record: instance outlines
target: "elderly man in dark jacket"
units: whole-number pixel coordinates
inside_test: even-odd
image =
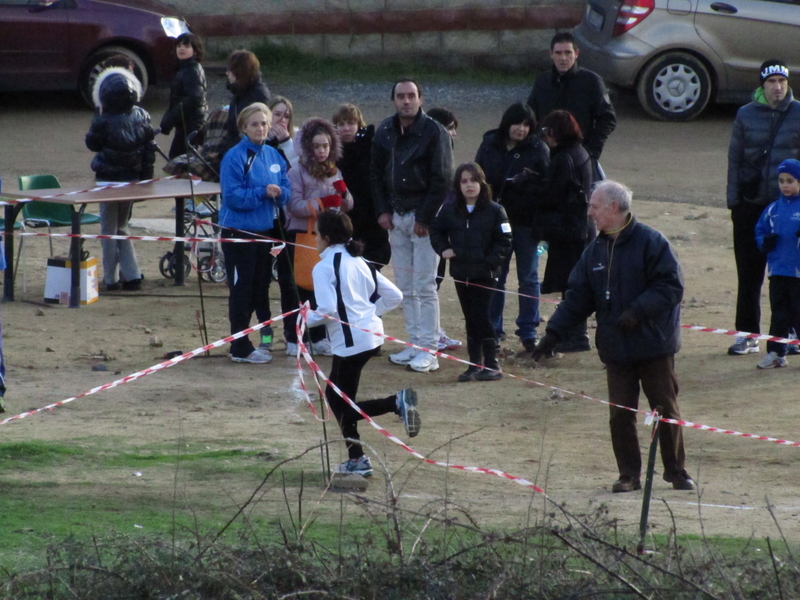
[[[577,63],[579,52],[572,33],[562,32],[555,35],[551,41],[550,54],[553,61],[552,69],[538,76],[527,102],[535,112],[536,117],[540,122],[555,110],[565,110],[571,113],[580,126],[584,139],[583,144],[596,165],[608,137],[614,131],[617,122],[615,112],[602,78],[593,72],[579,67]]]
[[[403,293],[403,308],[409,342],[436,351],[440,331],[438,298],[435,279],[439,260],[431,245],[428,231],[449,187],[452,170],[452,143],[449,135],[441,125],[426,115],[422,109],[422,94],[418,84],[411,80],[400,80],[392,89],[392,101],[397,113],[383,121],[377,129],[373,140],[370,179],[378,222],[389,233],[396,283]],[[391,362],[409,367],[416,372],[436,371],[440,366],[435,355],[409,348],[390,356]]]
[[[765,208],[781,196],[778,188],[777,167],[783,160],[800,157],[800,103],[794,100],[788,84],[789,70],[781,60],[768,60],[761,65],[760,76],[761,87],[756,90],[750,103],[740,108],[735,119],[728,152],[727,205],[731,212],[735,258],[738,278],[738,288],[735,327],[738,331],[760,333],[760,300],[766,265],[766,256],[758,249],[755,239],[755,226]],[[739,336],[727,352],[733,356],[759,352],[758,340]]]
[[[684,289],[682,272],[674,251],[664,236],[657,231],[637,221],[631,212],[631,192],[625,185],[606,180],[598,186],[592,195],[589,213],[601,233],[586,249],[569,277],[569,290],[548,324],[546,334],[532,354],[536,360],[549,353],[574,324],[596,312],[597,326],[596,343],[601,361],[606,365],[610,406],[610,424],[612,443],[620,477],[612,486],[612,492],[627,492],[640,489],[641,457],[636,428],[636,413],[641,385],[652,409],[659,407],[662,418],[681,419],[677,402],[678,384],[674,369],[674,356],[680,348],[680,306]],[[685,458],[681,426],[661,423],[658,430],[665,480],[679,490],[693,490],[694,483],[684,468]]]

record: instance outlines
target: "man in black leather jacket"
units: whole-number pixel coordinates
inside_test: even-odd
[[[563,32],[555,35],[551,42],[550,56],[553,60],[553,66],[551,70],[538,76],[527,102],[531,106],[539,122],[555,110],[566,110],[572,114],[580,126],[584,139],[583,144],[596,165],[608,137],[614,131],[617,122],[615,112],[602,78],[593,72],[579,67],[577,63],[579,50],[571,33]]]
[[[642,462],[636,427],[640,387],[644,390],[651,409],[659,407],[660,417],[679,420],[680,416],[677,400],[678,384],[674,369],[674,356],[680,348],[680,307],[684,290],[683,275],[674,250],[661,233],[637,221],[630,211],[632,194],[628,188],[614,181],[605,181],[598,185],[591,198],[589,212],[600,233],[586,249],[570,275],[568,292],[547,325],[546,334],[533,352],[535,361],[549,353],[574,324],[595,313],[597,321],[596,343],[600,358],[606,367],[610,405],[610,424],[612,443],[620,477],[612,486],[612,492],[627,492],[639,489]],[[679,490],[694,490],[694,483],[684,468],[685,458],[682,431],[679,425],[660,423],[658,429],[665,480]]]
[[[435,281],[438,257],[431,246],[428,229],[449,188],[452,174],[452,146],[449,135],[441,125],[426,115],[422,109],[422,93],[417,83],[407,79],[396,82],[391,97],[397,113],[380,124],[373,140],[370,179],[375,207],[380,225],[389,232],[396,282],[404,295],[403,306],[409,342],[436,351],[439,334],[439,304]],[[435,356],[410,347],[389,357],[394,364],[407,365],[418,373],[438,370],[438,361]]]

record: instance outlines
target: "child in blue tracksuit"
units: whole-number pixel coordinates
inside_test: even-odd
[[[791,329],[795,327],[800,313],[800,161],[793,159],[783,160],[778,168],[779,188],[782,196],[766,208],[756,226],[756,241],[760,249],[767,254],[771,319],[769,334],[773,336],[788,337]],[[768,355],[756,366],[761,369],[787,367],[786,344],[769,341],[767,346]]]

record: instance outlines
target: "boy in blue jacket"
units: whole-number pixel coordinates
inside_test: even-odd
[[[767,255],[771,320],[769,332],[771,336],[787,337],[796,324],[800,315],[800,160],[786,159],[777,168],[781,197],[764,210],[755,228],[757,246]],[[756,367],[763,369],[786,367],[786,344],[769,341],[767,345],[768,354]]]

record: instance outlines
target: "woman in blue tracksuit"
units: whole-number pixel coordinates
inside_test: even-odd
[[[258,238],[267,235],[273,224],[276,208],[284,206],[291,198],[286,163],[278,151],[264,143],[270,130],[272,112],[263,103],[254,103],[239,112],[237,124],[242,134],[242,140],[225,154],[221,167],[222,203],[219,216],[219,224],[224,227],[222,236],[232,238]],[[229,290],[229,316],[232,334],[248,328],[254,310],[260,323],[271,318],[268,295],[272,264],[271,246],[265,243],[223,243]],[[268,350],[255,348],[247,336],[232,341],[230,354],[233,361],[261,364],[270,362],[271,356]]]

